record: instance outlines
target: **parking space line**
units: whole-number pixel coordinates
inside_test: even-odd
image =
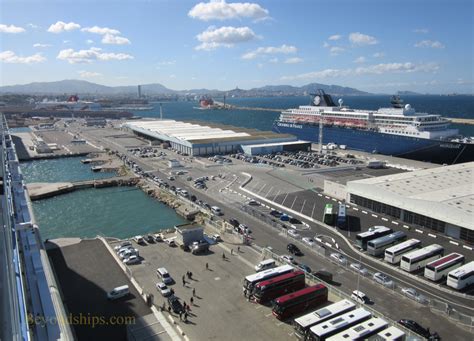
[[[289,193],[288,192],[285,196],[285,197],[282,203],[280,204],[283,205],[286,200]]]
[[[378,218],[378,216],[374,214],[372,214],[371,213],[372,217]]]
[[[326,199],[330,199],[330,197],[329,196],[325,196]]]
[[[334,198],[331,199],[335,202],[338,201]]]
[[[290,208],[291,209],[293,209],[293,205],[295,204],[297,197],[295,196],[294,200]]]
[[[314,203],[311,215],[311,217],[312,219],[314,215],[315,205]]]
[[[458,246],[460,244],[458,242],[450,241],[448,242],[454,245]]]
[[[465,245],[463,245],[463,248],[467,249],[472,251],[474,249],[472,247]]]
[[[363,210],[362,213],[367,214],[368,214],[368,212]]]
[[[318,196],[322,197],[322,194],[318,193]]]
[[[357,208],[352,208],[356,211],[359,211],[359,209]]]
[[[423,231],[418,229],[415,229],[416,232],[422,234],[423,234]]]
[[[347,206],[345,207],[349,209],[351,207],[349,205],[345,205]]]
[[[384,221],[388,221],[388,219],[383,217],[381,219]]]
[[[397,225],[399,225],[399,223],[395,221],[393,221],[390,223]]]
[[[403,227],[408,229],[411,228],[407,225],[403,225]]]
[[[433,238],[437,238],[437,236],[433,234],[429,233],[428,232],[428,236],[429,236]]]

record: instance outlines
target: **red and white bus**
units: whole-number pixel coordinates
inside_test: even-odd
[[[275,277],[294,271],[294,267],[288,265],[285,265],[262,271],[245,277],[243,285],[243,291],[245,296],[251,296],[253,290],[256,284],[262,281]]]
[[[447,276],[449,272],[459,267],[464,264],[465,258],[464,256],[458,253],[452,253],[439,259],[431,262],[427,264],[424,270],[424,276],[429,279],[433,281],[437,281]]]
[[[328,290],[326,286],[322,284],[318,284],[303,289],[296,292],[279,297],[275,301],[272,312],[274,316],[281,320],[284,320],[294,315],[308,310],[314,308],[327,301],[328,294]]]
[[[258,303],[264,303],[274,299],[281,296],[303,289],[305,286],[305,273],[302,271],[296,271],[276,277],[258,283],[255,287],[253,294],[254,299]]]

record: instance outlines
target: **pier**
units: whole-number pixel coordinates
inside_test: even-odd
[[[140,178],[133,176],[124,176],[122,177],[114,177],[102,179],[89,180],[73,182],[49,183],[35,183],[27,184],[29,195],[32,201],[48,198],[58,195],[68,193],[79,189],[90,188],[99,188],[119,186],[135,186],[138,182]]]

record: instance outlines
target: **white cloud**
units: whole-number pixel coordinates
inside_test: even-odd
[[[378,43],[377,39],[375,37],[360,33],[361,32],[354,32],[349,35],[349,39],[352,44],[356,46],[373,45]]]
[[[424,34],[429,33],[429,30],[425,28],[417,28],[419,29],[414,29],[413,32],[418,33],[422,33]]]
[[[366,62],[366,58],[362,56],[361,56],[357,58],[352,62],[357,63],[364,63]]]
[[[445,48],[445,45],[438,41],[427,40],[424,40],[417,42],[414,46],[418,48],[434,48],[441,49]]]
[[[3,33],[10,33],[14,34],[26,32],[24,28],[12,25],[8,25],[0,24],[0,32]]]
[[[295,64],[303,62],[303,59],[298,57],[293,57],[291,58],[287,58],[284,62],[284,63],[289,64]]]
[[[37,25],[32,23],[28,23],[27,26],[33,29],[40,29],[41,27]]]
[[[330,46],[326,41],[323,43],[323,47],[325,48],[329,48]]]
[[[13,51],[5,51],[0,53],[0,62],[16,64],[29,64],[40,63],[46,61],[46,58],[44,57],[39,53],[33,54],[35,55],[27,56],[25,57],[16,55]]]
[[[86,27],[81,29],[82,32],[86,32],[103,35],[109,34],[113,35],[117,35],[121,34],[120,31],[106,27],[92,26],[94,27]]]
[[[91,49],[85,50],[74,51],[73,49],[69,49],[61,50],[58,55],[56,59],[65,60],[71,64],[82,63],[91,63],[94,61],[124,60],[133,59],[134,57],[128,54],[122,53],[108,53],[102,52],[102,49],[92,47]]]
[[[399,63],[377,64],[365,67],[360,67],[353,69],[329,69],[301,74],[293,76],[285,76],[280,79],[285,80],[313,79],[345,77],[346,76],[374,74],[378,75],[386,73],[402,73],[425,72],[435,72],[439,69],[439,65],[435,63],[426,63],[416,64],[409,62],[404,63]]]
[[[51,33],[60,33],[66,31],[72,31],[80,28],[81,27],[80,25],[73,22],[66,23],[62,21],[58,21],[50,26],[47,31]]]
[[[81,78],[90,78],[99,77],[103,75],[101,73],[86,71],[78,71],[78,75],[79,74]]]
[[[105,34],[101,41],[103,44],[107,44],[122,45],[131,44],[130,40],[124,37],[112,35],[113,34]]]
[[[279,59],[275,57],[276,58],[273,58],[269,59],[269,62],[272,63],[278,63]]]
[[[331,55],[336,56],[345,51],[345,49],[341,47],[335,46],[334,46],[330,48],[330,51]]]
[[[34,46],[32,47],[39,48],[47,48],[53,46],[50,44],[44,44],[40,43],[36,43],[32,45]]]
[[[221,20],[234,19],[249,18],[257,20],[269,19],[269,11],[255,3],[226,3],[225,0],[217,1],[211,1],[207,3],[202,2],[194,6],[188,13],[189,17],[205,21],[214,20]]]
[[[328,40],[335,41],[340,40],[342,37],[342,35],[337,34],[335,35],[331,35],[328,39]]]
[[[197,35],[197,39],[202,43],[194,48],[197,50],[213,50],[220,47],[232,47],[236,43],[240,43],[249,41],[258,37],[249,27],[235,27],[227,26],[225,27],[216,28],[214,27],[210,27],[205,31]]]
[[[171,79],[175,79],[176,77],[176,75],[174,74],[172,74],[168,77]]]
[[[176,60],[171,60],[167,61],[162,61],[158,62],[158,65],[167,66],[174,65],[176,64]]]
[[[69,40],[63,40],[63,44],[68,44],[72,42]]]
[[[240,58],[249,60],[250,59],[254,59],[259,56],[261,55],[274,54],[287,54],[296,53],[298,49],[294,46],[283,44],[282,46],[276,47],[271,46],[267,47],[260,47],[253,51],[244,54],[244,55]]]
[[[89,39],[85,41],[87,42],[85,43],[90,44],[94,44],[94,41],[90,39]]]
[[[386,55],[382,52],[376,52],[378,53],[374,53],[373,56],[375,58],[381,58],[385,56]]]

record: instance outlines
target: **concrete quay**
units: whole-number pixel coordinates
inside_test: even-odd
[[[49,183],[33,183],[27,184],[29,195],[32,201],[39,200],[74,191],[78,189],[89,188],[98,188],[118,186],[134,186],[139,182],[137,177],[126,176],[124,177],[115,177],[104,179],[73,182]]]

